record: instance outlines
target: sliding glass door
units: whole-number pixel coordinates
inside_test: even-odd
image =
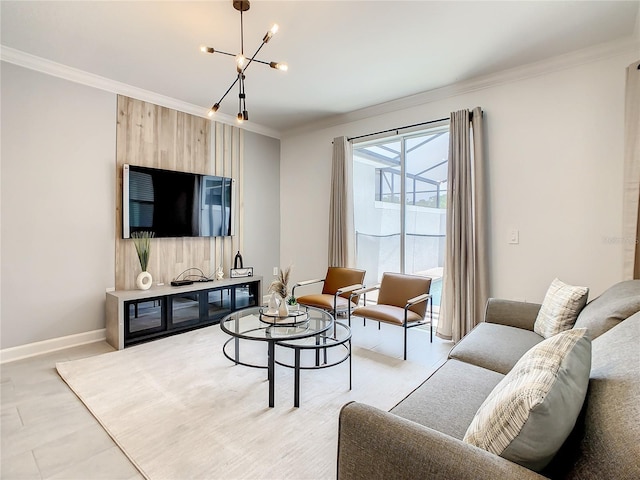
[[[448,141],[449,137],[448,126],[423,132],[397,136],[354,145],[354,206],[357,266],[367,271],[366,281],[368,285],[378,283],[384,272],[400,272],[433,277],[432,290],[435,305],[439,304],[445,243]]]

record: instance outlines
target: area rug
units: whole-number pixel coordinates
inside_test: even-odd
[[[222,345],[228,337],[216,325],[114,352],[55,365],[60,375],[144,476],[149,479],[226,479],[241,478],[284,479],[335,479],[339,409],[347,402],[358,401],[388,410],[420,384],[433,371],[423,365],[385,356],[354,344],[352,349],[353,389],[349,390],[349,362],[321,370],[309,370],[301,372],[301,408],[293,408],[293,375],[291,369],[281,366],[276,367],[276,387],[275,408],[268,408],[268,384],[265,370],[235,365],[222,355]],[[279,361],[287,361],[287,349],[277,348]]]

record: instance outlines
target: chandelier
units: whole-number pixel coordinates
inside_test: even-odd
[[[249,66],[254,62],[266,65],[272,68],[284,71],[289,70],[286,64],[278,62],[268,62],[255,58],[265,44],[268,43],[278,30],[278,25],[274,24],[272,28],[265,34],[260,45],[252,56],[248,60],[244,53],[243,12],[249,10],[250,6],[249,0],[233,0],[233,7],[240,12],[240,54],[234,54],[217,50],[211,47],[205,46],[200,47],[201,52],[210,54],[217,53],[229,56],[235,57],[236,69],[237,74],[235,79],[220,99],[211,108],[208,113],[209,117],[213,116],[215,112],[219,109],[221,103],[234,86],[238,83],[238,92],[239,104],[237,118],[239,124],[248,119],[248,112],[246,107],[245,78],[245,73]]]

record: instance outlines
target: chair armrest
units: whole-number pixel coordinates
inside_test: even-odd
[[[442,480],[459,479],[487,480],[516,478],[526,480],[541,480],[545,478],[521,466],[493,454],[431,429],[392,414],[367,405],[353,402],[346,405],[342,408],[339,419],[337,475],[338,480],[357,479],[377,480],[390,479],[419,479]]]
[[[431,298],[431,294],[424,294],[417,296],[407,300],[407,304],[405,308],[407,308],[414,305],[422,302]]]
[[[380,284],[376,284],[378,285],[367,287],[356,290],[353,291],[351,296],[356,296],[368,293],[372,291],[377,290],[380,288]]]
[[[294,293],[296,288],[301,286],[305,286],[313,284],[318,283],[324,282],[326,280],[323,278],[319,278],[321,279],[316,279],[299,282],[298,282],[293,286],[291,295],[295,297]]]
[[[533,331],[534,324],[541,306],[540,304],[500,299],[491,298],[487,301],[485,313],[485,322],[515,327]]]
[[[353,292],[357,290],[362,288],[364,286],[361,284],[356,284],[352,285],[343,287],[336,291],[335,296],[337,296],[341,295],[345,293]]]

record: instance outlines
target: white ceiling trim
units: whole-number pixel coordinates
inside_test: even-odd
[[[487,75],[383,103],[338,115],[309,124],[284,132],[283,136],[295,135],[315,130],[323,129],[358,121],[434,102],[440,100],[476,91],[559,71],[595,61],[620,55],[640,52],[640,41],[635,36],[602,44],[522,66]]]
[[[0,45],[0,60],[9,63],[74,82],[102,90],[152,103],[161,106],[173,109],[199,117],[207,118],[208,109],[153,92],[100,76],[78,69],[42,58],[4,45]],[[253,122],[249,122],[239,127],[252,132],[279,139],[281,133],[273,129]],[[213,120],[234,126],[238,126],[236,118],[225,114],[217,113]]]

